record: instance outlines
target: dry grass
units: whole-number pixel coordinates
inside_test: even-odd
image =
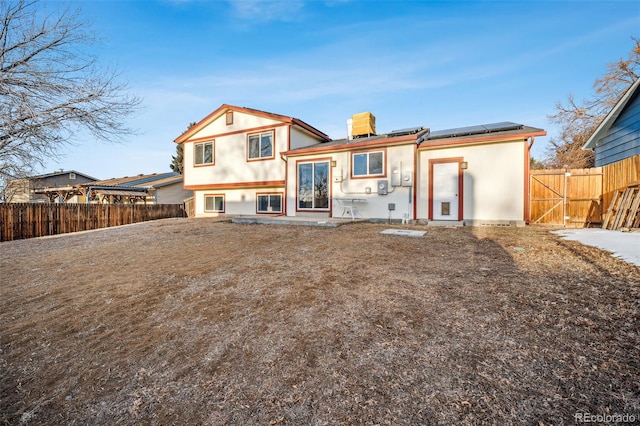
[[[13,424],[395,424],[574,424],[574,413],[628,413],[640,418],[640,270],[593,248],[562,240],[540,228],[429,228],[423,239],[379,235],[386,225],[356,224],[335,229],[233,224],[204,220],[172,219],[61,237],[0,243],[0,423]]]

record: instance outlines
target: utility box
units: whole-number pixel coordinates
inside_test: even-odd
[[[388,203],[388,210],[390,211],[394,211],[395,209],[395,203]]]
[[[378,191],[378,195],[387,195],[388,193],[388,181],[386,180],[378,180],[377,185]]]
[[[395,168],[396,169],[392,169],[391,176],[391,186],[394,187],[402,186],[403,185],[402,181],[402,177],[399,169]]]
[[[411,172],[403,172],[402,175],[402,180],[401,185],[405,187],[408,187],[413,186],[413,173]]]

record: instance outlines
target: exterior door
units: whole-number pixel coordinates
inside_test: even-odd
[[[330,166],[328,161],[317,161],[319,162],[298,163],[298,190],[298,210],[320,210],[329,211],[329,176]]]
[[[446,220],[459,221],[459,163],[457,162],[432,163],[432,216],[433,220]]]

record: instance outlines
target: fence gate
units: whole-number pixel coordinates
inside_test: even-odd
[[[189,198],[184,200],[184,209],[187,215],[187,217],[191,218],[195,217],[195,197],[193,196]]]
[[[530,174],[530,219],[532,223],[537,223],[557,225],[563,225],[569,227],[587,227],[601,222],[602,172],[602,168],[592,168],[588,169],[569,169],[533,170]]]

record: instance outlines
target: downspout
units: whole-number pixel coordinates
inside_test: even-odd
[[[288,196],[287,198],[288,184],[289,184],[288,179],[288,160],[286,156],[281,152],[280,155],[282,161],[284,161],[285,165],[285,179],[283,203],[282,208],[283,210],[281,215],[283,216],[287,216],[287,204]],[[290,127],[289,129],[289,149],[290,147]]]
[[[529,136],[525,141],[526,146],[524,170],[524,181],[525,185],[524,204],[524,220],[526,224],[530,224],[530,178],[530,167],[531,149],[536,139],[532,136]]]
[[[428,128],[423,132],[418,135],[414,149],[414,168],[413,185],[409,190],[413,192],[412,196],[413,202],[413,220],[417,222],[417,199],[418,187],[417,189],[419,175],[418,164],[419,150],[420,146],[430,134],[430,129]]]
[[[417,187],[419,175],[418,166],[419,146],[417,143],[414,148],[414,165],[413,169],[414,173],[413,180],[413,184],[411,188],[410,188],[413,205],[412,206],[412,220],[417,222]]]

